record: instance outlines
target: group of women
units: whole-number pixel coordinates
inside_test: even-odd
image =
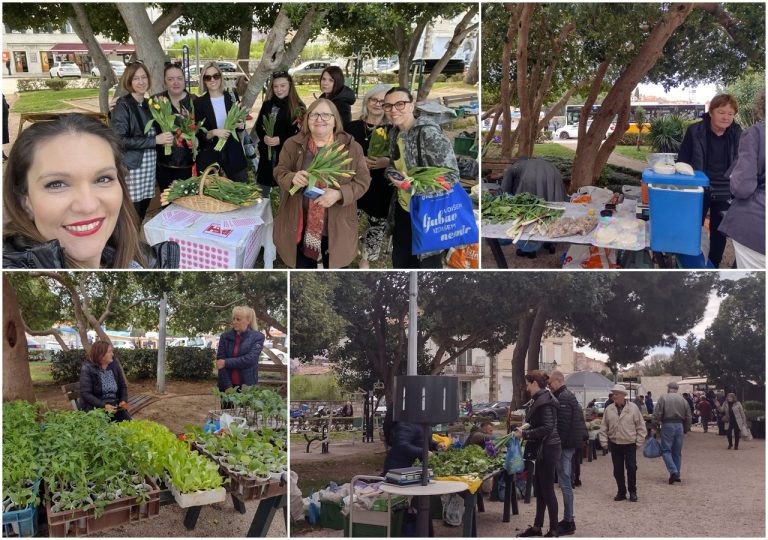
[[[183,71],[178,64],[167,64],[164,71],[164,92],[153,97],[167,97],[175,114],[192,114],[202,129],[191,146],[176,143],[177,135],[170,131],[158,132],[157,122],[145,131],[152,118],[146,94],[151,85],[149,70],[141,61],[128,64],[120,83],[125,94],[114,102],[109,128],[84,115],[64,115],[57,121],[36,124],[23,132],[13,147],[4,178],[4,268],[178,268],[179,247],[170,241],[149,248],[140,239],[140,229],[157,186],[164,191],[175,179],[184,179],[216,162],[226,176],[234,181],[247,181],[247,160],[241,142],[245,124],[237,125],[238,142],[224,126],[227,114],[238,101],[236,93],[225,89],[222,73],[214,62],[202,69],[200,98],[186,92]],[[350,118],[355,93],[344,85],[343,71],[334,65],[321,73],[319,98],[307,108],[298,95],[291,76],[283,71],[273,73],[254,128],[258,141],[259,162],[256,178],[266,196],[278,185],[282,194],[274,226],[274,242],[284,264],[293,268],[345,268],[358,256],[360,214],[365,214],[367,226],[362,236],[361,269],[381,258],[391,233],[393,268],[442,268],[442,252],[416,256],[411,251],[410,194],[401,187],[401,174],[416,166],[440,166],[451,170],[444,176],[451,185],[460,179],[450,140],[431,119],[418,116],[409,89],[379,84],[365,94],[359,119]],[[301,189],[308,185],[307,169],[322,147],[334,144],[349,152],[348,175],[338,178],[338,186],[325,186],[323,194],[311,200]],[[383,128],[388,139],[388,155],[367,156],[374,132]],[[265,119],[272,116],[273,131],[267,133]],[[215,147],[221,139],[227,141],[219,151]],[[168,144],[172,149],[168,155],[161,149]]]

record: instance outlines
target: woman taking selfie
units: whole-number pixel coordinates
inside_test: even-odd
[[[341,268],[350,264],[356,256],[358,236],[357,200],[365,193],[370,183],[370,176],[362,149],[351,136],[342,130],[340,119],[333,102],[320,98],[309,106],[299,134],[287,140],[280,155],[280,160],[275,172],[275,178],[283,191],[274,226],[274,242],[284,263],[292,268],[317,268],[317,262],[321,257],[324,268]],[[344,167],[354,172],[350,178],[338,178],[339,189],[327,185],[323,194],[313,200],[303,194],[308,184],[307,169],[314,158],[323,147],[334,143],[343,145],[352,160]],[[295,186],[300,189],[292,196],[288,191]]]
[[[151,249],[139,240],[138,220],[125,183],[125,169],[121,162],[121,144],[114,132],[100,121],[80,114],[69,114],[50,122],[40,122],[23,131],[13,146],[4,172],[3,203],[4,230],[3,268],[177,268],[179,263],[179,246],[173,242],[161,243]]]

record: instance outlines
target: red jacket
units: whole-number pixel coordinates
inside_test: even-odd
[[[712,412],[712,409],[710,404],[706,399],[698,401],[697,408],[701,416],[710,417]]]

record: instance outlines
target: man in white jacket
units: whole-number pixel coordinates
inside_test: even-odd
[[[606,445],[611,453],[615,478],[618,490],[614,500],[619,501],[626,500],[628,487],[630,502],[637,502],[636,472],[637,468],[636,450],[643,445],[647,432],[641,412],[635,404],[626,400],[627,390],[623,385],[617,384],[611,389],[615,400],[605,409],[601,426],[598,436],[601,444],[605,449]],[[624,472],[626,468],[626,482]]]

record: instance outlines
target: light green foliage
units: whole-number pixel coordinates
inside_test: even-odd
[[[476,444],[472,444],[461,448],[450,448],[446,451],[434,453],[428,458],[428,465],[436,477],[467,475],[481,478],[489,473],[499,469],[503,466],[504,456],[490,457],[483,448]]]
[[[39,477],[38,450],[40,439],[40,428],[37,422],[38,407],[28,402],[20,401],[3,403],[3,496],[12,500],[16,510],[21,510],[31,503],[36,505],[39,501],[33,488],[36,481]]]
[[[744,130],[759,121],[759,116],[755,109],[755,99],[759,92],[765,90],[765,71],[764,70],[749,70],[736,80],[723,89],[722,92],[731,94],[735,97],[739,106],[739,110],[736,116],[735,120]],[[764,116],[765,111],[762,111],[762,116]]]
[[[338,379],[334,373],[321,375],[291,375],[291,398],[297,400],[340,400],[342,397]]]

